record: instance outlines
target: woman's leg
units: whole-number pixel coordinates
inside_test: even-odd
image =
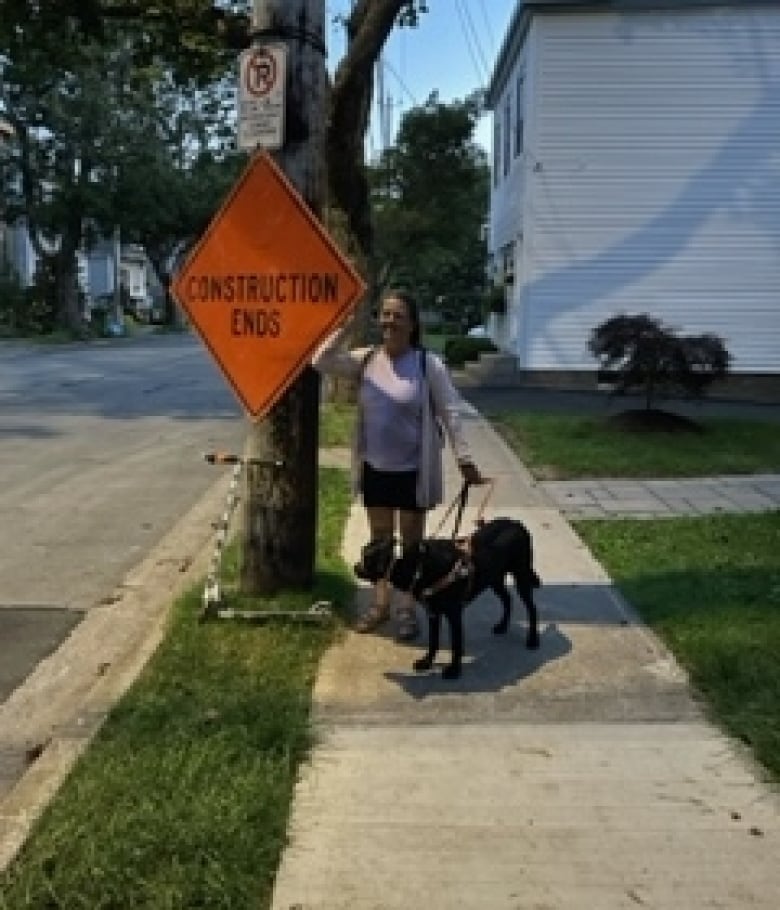
[[[424,534],[425,514],[424,510],[416,510],[412,511],[402,510],[399,513],[399,530],[403,547],[422,540]]]
[[[401,537],[402,546],[406,547],[421,540],[424,534],[425,512],[420,510],[408,511],[403,509],[399,513],[399,529]],[[419,635],[419,628],[416,615],[416,603],[411,593],[405,593],[401,603],[398,608],[399,629],[398,634],[402,640],[413,640]]]
[[[369,608],[358,620],[355,627],[358,632],[369,632],[375,629],[390,617],[390,586],[386,579],[381,579],[375,584],[373,602]],[[382,507],[366,507],[371,541],[390,539],[394,537],[395,519],[394,509]]]

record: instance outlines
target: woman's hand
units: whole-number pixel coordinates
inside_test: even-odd
[[[478,469],[473,463],[465,461],[463,462],[459,462],[459,467],[464,481],[469,484],[474,485],[478,485],[484,483],[485,481]]]

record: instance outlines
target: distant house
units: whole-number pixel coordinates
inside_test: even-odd
[[[613,314],[648,312],[685,333],[713,332],[723,337],[732,355],[736,384],[749,381],[753,388],[780,390],[780,1],[614,0],[610,2],[521,0],[500,51],[488,91],[488,104],[493,113],[494,138],[488,247],[493,280],[506,286],[506,312],[493,315],[488,328],[501,349],[514,356],[525,382],[593,384],[597,367],[586,347],[591,329]]]
[[[124,289],[123,298],[126,308],[143,321],[149,321],[154,310],[160,308],[163,293],[153,268],[143,248],[137,244],[121,244],[119,272],[120,287]],[[84,295],[86,317],[96,307],[112,306],[116,282],[116,247],[113,239],[105,238],[99,240],[88,249],[78,250],[76,254],[78,283]],[[23,288],[32,285],[35,279],[38,258],[31,241],[24,218],[11,225],[0,224],[0,254],[4,263],[10,266]]]
[[[153,289],[158,282],[144,249],[139,244],[124,244],[120,247],[119,280],[125,307],[143,321],[149,321],[154,304]],[[91,306],[103,304],[113,298],[115,285],[115,245],[113,240],[105,239],[95,244],[88,252],[80,254],[84,259],[86,270],[86,280],[85,287]]]

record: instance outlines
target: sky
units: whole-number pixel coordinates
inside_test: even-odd
[[[477,88],[486,87],[516,4],[516,0],[428,0],[429,11],[423,15],[418,28],[395,28],[386,45],[383,56],[385,93],[391,137],[395,134],[402,114],[410,108],[424,104],[431,92],[437,91],[441,102],[461,101]],[[333,22],[337,15],[349,12],[351,0],[327,0],[329,66],[333,66],[342,56],[345,45],[343,27]],[[383,130],[375,101],[370,134],[366,140],[369,156],[380,153],[387,131],[387,122]],[[481,117],[475,139],[488,152],[491,146],[490,115]]]

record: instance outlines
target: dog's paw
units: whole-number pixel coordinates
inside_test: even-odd
[[[427,671],[431,669],[433,663],[431,659],[424,657],[417,660],[413,662],[413,669],[417,672],[423,672]]]
[[[540,645],[540,639],[538,633],[535,634],[529,633],[526,639],[526,645],[527,649],[532,650],[539,649]]]
[[[443,669],[442,674],[442,678],[446,680],[454,680],[459,678],[461,674],[461,669],[459,665],[450,664]]]
[[[494,635],[504,635],[507,633],[509,625],[508,621],[501,621],[494,625],[492,631]]]

